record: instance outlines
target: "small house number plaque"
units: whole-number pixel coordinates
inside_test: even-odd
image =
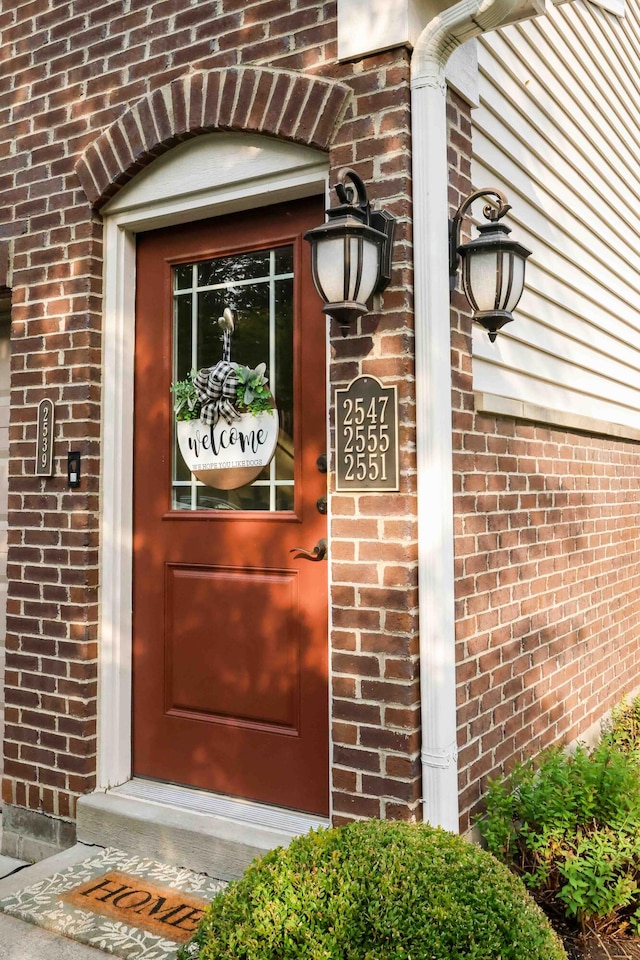
[[[52,477],[53,469],[53,442],[54,420],[54,405],[52,400],[47,398],[40,401],[38,409],[36,443],[36,476]]]
[[[399,487],[397,386],[384,387],[376,377],[362,376],[353,380],[348,387],[336,389],[336,454],[337,466],[336,491],[397,491]]]

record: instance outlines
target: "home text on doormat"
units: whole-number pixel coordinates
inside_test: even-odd
[[[134,876],[117,871],[111,871],[62,894],[61,899],[74,906],[142,928],[166,938],[181,942],[187,941],[197,928],[207,902],[178,890],[156,885]]]

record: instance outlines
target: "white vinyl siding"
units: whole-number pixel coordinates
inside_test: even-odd
[[[625,0],[591,0],[592,3],[618,16],[622,17],[626,15],[626,4]],[[566,0],[561,0],[561,2],[566,2]]]
[[[473,186],[503,188],[513,208],[506,220],[516,238],[534,251],[527,264],[527,286],[512,323],[503,329],[493,346],[480,328],[474,329],[474,386],[481,409],[513,413],[640,439],[640,171],[637,160],[640,153],[640,0],[629,0],[623,20],[584,0],[576,0],[551,9],[549,15],[486,36],[479,44],[480,107],[473,112]]]

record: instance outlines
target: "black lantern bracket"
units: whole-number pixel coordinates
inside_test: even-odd
[[[340,204],[326,210],[327,221],[304,234],[312,249],[312,273],[316,289],[324,302],[323,311],[339,323],[345,336],[352,322],[368,312],[367,304],[373,295],[380,293],[388,286],[391,278],[393,244],[396,220],[387,210],[374,210],[368,198],[365,185],[355,171],[344,167],[338,172],[337,181],[333,186]],[[319,248],[332,253],[321,258]],[[375,261],[375,272],[371,267]]]
[[[483,208],[483,216],[491,223],[496,223],[508,213],[511,207],[503,193],[496,188],[484,188],[473,192],[463,200],[453,217],[449,222],[449,268],[450,288],[452,292],[456,287],[460,256],[458,252],[461,239],[462,222],[467,212],[475,201],[481,199],[488,200],[494,197],[498,202],[498,206],[488,202]]]
[[[354,207],[358,212],[358,217],[368,226],[385,235],[385,241],[382,246],[378,278],[373,294],[381,293],[388,285],[391,279],[392,253],[396,222],[394,215],[385,210],[376,210],[371,207],[365,184],[355,171],[349,168],[342,168],[338,174],[338,181],[333,187],[342,206],[327,211],[330,218],[354,213]]]

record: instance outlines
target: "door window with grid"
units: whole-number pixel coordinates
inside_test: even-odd
[[[266,362],[266,372],[278,411],[280,427],[275,456],[252,483],[235,490],[219,490],[205,485],[190,472],[183,460],[174,437],[173,456],[172,508],[176,510],[218,510],[293,511],[294,500],[293,293],[293,245],[288,245],[266,250],[257,250],[173,266],[173,381],[184,379],[189,372],[213,366],[223,357],[222,332],[218,322],[226,307],[233,311],[236,319],[230,347],[231,361],[254,368]]]

